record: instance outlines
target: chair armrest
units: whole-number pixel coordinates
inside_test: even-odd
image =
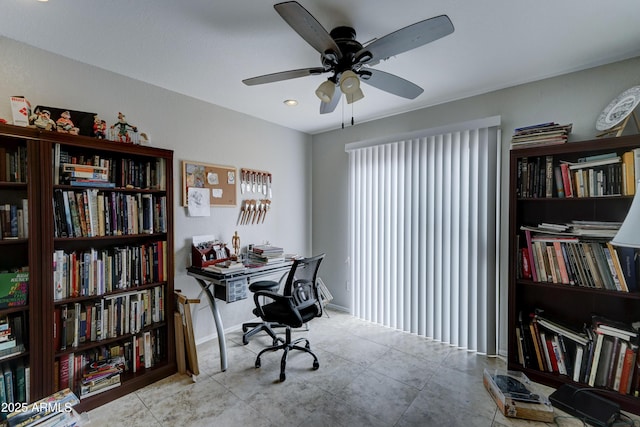
[[[265,314],[262,307],[264,305],[260,303],[259,298],[264,297],[268,298],[274,301],[289,305],[289,307],[295,310],[292,297],[285,296],[276,292],[272,291],[264,290],[259,290],[261,291],[256,291],[253,295],[255,305],[260,317],[264,318]]]

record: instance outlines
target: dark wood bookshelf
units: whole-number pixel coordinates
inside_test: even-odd
[[[22,313],[27,319],[28,346],[25,352],[0,360],[0,364],[21,359],[30,367],[30,402],[36,401],[57,391],[58,377],[57,358],[73,353],[78,354],[103,346],[122,344],[146,332],[161,333],[161,359],[156,361],[153,367],[121,374],[121,386],[85,399],[75,408],[79,411],[87,411],[173,374],[177,371],[174,341],[174,324],[172,310],[174,303],[174,278],[173,151],[154,147],[116,142],[16,126],[0,124],[0,148],[9,151],[19,147],[26,150],[28,161],[25,182],[9,182],[0,174],[0,203],[15,203],[16,198],[28,198],[29,214],[28,238],[14,239],[0,239],[0,270],[25,266],[29,268],[29,297],[27,306],[0,310],[0,315]],[[126,168],[126,161],[155,164],[154,174],[161,172],[163,185],[154,187],[122,185],[117,188],[93,187],[103,193],[148,194],[166,199],[165,230],[161,232],[69,238],[55,236],[56,225],[53,203],[54,191],[80,191],[91,188],[61,184],[55,181],[56,146],[69,153],[89,159],[96,156],[122,162],[122,170]],[[124,246],[151,244],[160,241],[164,242],[166,279],[98,295],[54,300],[54,288],[52,256],[57,249],[67,252],[95,249],[106,249]],[[76,347],[61,351],[55,348],[52,328],[56,307],[63,305],[89,302],[130,292],[149,290],[162,286],[164,319],[146,326],[137,334],[128,333],[99,341],[82,343]],[[6,167],[4,158],[0,158],[0,172]]]
[[[28,237],[24,236],[8,238],[0,236],[0,271],[13,271],[27,267],[29,272],[28,296],[26,305],[0,309],[0,316],[21,316],[25,320],[21,339],[25,347],[24,351],[5,355],[0,358],[0,367],[8,366],[16,376],[19,364],[29,369],[29,382],[28,387],[33,398],[42,388],[42,379],[46,370],[41,357],[44,345],[38,325],[42,319],[39,316],[42,301],[38,286],[41,273],[40,253],[41,239],[38,218],[42,200],[38,197],[40,189],[38,175],[40,170],[38,141],[33,131],[19,128],[17,133],[12,132],[13,126],[0,126],[0,204],[15,204],[22,199],[26,199],[28,207]],[[6,154],[18,149],[18,147],[26,153],[23,166],[26,176],[22,177],[21,182],[14,182],[6,176],[8,167]],[[18,334],[11,331],[17,339]]]
[[[553,157],[553,165],[557,166],[560,161],[576,162],[582,157],[615,152],[620,155],[640,146],[640,134],[615,138],[606,138],[548,146],[514,149],[510,150],[509,243],[508,331],[508,369],[522,371],[532,380],[554,387],[569,383],[582,387],[590,387],[582,382],[576,383],[568,376],[524,366],[519,362],[517,330],[520,312],[527,317],[537,309],[543,309],[546,316],[558,320],[579,330],[591,323],[591,316],[595,314],[630,324],[640,319],[640,292],[626,292],[557,283],[539,282],[520,278],[520,248],[526,246],[525,234],[520,230],[521,225],[534,226],[541,223],[568,223],[574,220],[608,221],[623,222],[634,196],[613,195],[609,196],[559,198],[554,185],[553,197],[518,197],[518,162],[524,158],[531,159]],[[640,414],[640,398],[601,387],[593,387],[595,393],[619,403],[624,410]]]

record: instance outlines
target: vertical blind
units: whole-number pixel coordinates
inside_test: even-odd
[[[349,154],[349,209],[350,281],[352,285],[352,314],[366,320],[482,353],[496,354],[497,277],[496,234],[498,187],[499,183],[497,162],[498,144],[498,128],[486,126],[406,139],[362,147],[356,143],[347,145],[346,150]]]

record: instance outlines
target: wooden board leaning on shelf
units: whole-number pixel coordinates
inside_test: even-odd
[[[193,375],[199,375],[199,368],[191,313],[191,304],[196,304],[201,301],[198,299],[188,299],[185,295],[178,291],[175,291],[176,297],[177,308],[180,315],[180,324],[176,324],[176,330],[183,326],[184,334],[176,334],[176,337],[182,335],[185,340],[181,343],[176,343],[176,347],[183,347],[176,352],[184,358],[185,349],[186,347],[186,361],[188,365],[188,371]]]

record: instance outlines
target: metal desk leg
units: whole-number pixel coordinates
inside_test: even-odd
[[[198,282],[207,295],[216,326],[219,343],[221,370],[226,372],[227,366],[227,360],[226,343],[222,321],[220,314],[217,308],[215,298],[211,291],[211,286],[215,286],[213,284],[204,282],[204,280],[196,278]]]

